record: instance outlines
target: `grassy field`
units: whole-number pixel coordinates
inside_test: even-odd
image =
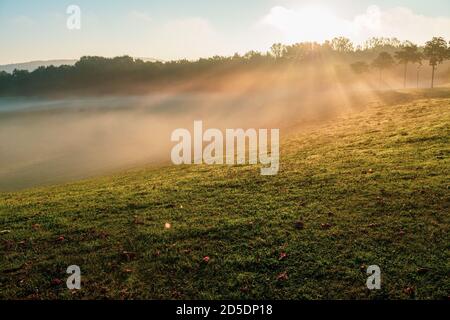
[[[375,105],[366,110],[290,134],[282,143],[280,169],[278,176],[263,177],[255,166],[172,166],[134,170],[112,176],[63,185],[9,193],[0,193],[0,299],[75,299],[98,298],[125,299],[211,299],[215,298],[238,299],[448,299],[450,292],[450,98],[418,99],[404,104]],[[80,265],[82,274],[82,290],[70,292],[65,286],[67,266]],[[382,274],[382,290],[370,291],[366,288],[366,267],[379,264]]]

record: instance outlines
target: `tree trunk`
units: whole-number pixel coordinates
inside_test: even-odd
[[[434,88],[434,84],[435,70],[436,66],[434,64],[432,67],[432,75],[431,86],[432,90]]]

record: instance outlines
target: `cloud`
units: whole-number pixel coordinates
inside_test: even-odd
[[[434,36],[442,36],[448,38],[450,37],[450,18],[444,17],[431,17],[414,13],[410,8],[398,7],[383,11],[378,6],[370,6],[364,14],[356,16],[353,22],[354,27],[353,36],[360,39],[375,36],[396,37],[400,39],[409,39],[418,43],[424,43]]]
[[[351,19],[345,19],[337,16],[325,8],[316,6],[297,9],[291,9],[280,6],[273,7],[268,14],[261,19],[260,24],[270,26],[279,32],[280,39],[277,40],[289,43],[303,41],[323,41],[338,36],[344,36],[348,37],[357,43],[361,43],[371,37],[396,37],[402,40],[410,40],[419,43],[423,43],[434,36],[450,37],[450,18],[444,17],[430,17],[414,13],[410,8],[398,7],[383,10],[374,5],[368,7],[365,13],[357,15]]]
[[[270,25],[279,31],[284,41],[288,42],[307,41],[323,41],[334,37],[339,34],[347,33],[350,27],[349,22],[339,18],[325,8],[316,6],[312,7],[307,7],[297,10],[290,9],[280,6],[276,6],[271,9],[269,13],[261,21],[262,24]]]

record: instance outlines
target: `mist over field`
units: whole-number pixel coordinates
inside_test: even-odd
[[[57,98],[0,98],[0,143],[2,156],[0,160],[0,190],[14,190],[38,185],[69,181],[144,164],[153,164],[170,161],[170,148],[174,145],[170,140],[171,132],[178,128],[192,129],[193,121],[203,120],[205,128],[282,128],[282,134],[295,125],[327,118],[360,106],[363,101],[368,102],[369,85],[354,82],[350,87],[337,82],[323,81],[310,82],[298,79],[296,74],[267,74],[262,75],[245,74],[229,79],[222,79],[220,90],[189,91],[175,90],[171,92],[133,96],[118,95]],[[298,86],[293,88],[285,86],[289,81],[298,81]]]
[[[317,111],[307,110],[309,103],[296,103],[292,110],[279,108],[277,112],[270,107],[290,97],[293,93],[286,93],[286,97],[271,97],[267,91],[240,96],[232,96],[219,93],[193,93],[165,96],[111,97],[58,100],[59,101],[29,99],[17,102],[11,99],[7,102],[8,112],[4,106],[0,116],[0,140],[2,157],[0,159],[0,190],[11,190],[38,185],[72,180],[144,164],[153,164],[170,161],[170,149],[173,144],[170,140],[171,132],[178,128],[192,129],[193,121],[202,119],[206,128],[267,128],[276,124],[287,126],[286,116],[290,113],[299,113],[307,117],[323,116]],[[323,108],[322,113],[330,111]]]
[[[0,190],[14,190],[59,182],[65,182],[108,173],[141,165],[165,163],[170,162],[170,149],[175,144],[170,141],[171,132],[178,128],[192,129],[194,120],[203,120],[205,128],[280,128],[282,137],[286,133],[350,112],[361,110],[368,105],[379,102],[387,103],[391,100],[408,99],[406,94],[387,92],[398,80],[392,75],[385,78],[381,86],[376,77],[361,79],[353,75],[338,75],[333,68],[325,68],[305,70],[307,74],[294,72],[288,69],[283,72],[245,73],[219,79],[215,90],[182,90],[186,87],[175,87],[160,94],[83,96],[79,97],[55,98],[42,97],[0,98]]]

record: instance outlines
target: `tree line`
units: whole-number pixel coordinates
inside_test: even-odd
[[[399,64],[404,65],[404,87],[406,87],[408,66],[410,64],[417,64],[417,85],[419,82],[419,75],[423,60],[428,60],[429,64],[432,68],[431,84],[431,88],[434,88],[434,84],[436,68],[446,60],[450,58],[450,45],[441,37],[434,37],[433,39],[427,42],[423,48],[420,48],[416,45],[408,41],[399,46],[399,50],[395,52],[394,57],[389,53],[385,51],[379,53],[379,55],[372,61],[371,65],[363,61],[357,61],[351,65],[353,70],[357,73],[361,73],[368,72],[371,66],[372,67],[379,70],[380,74],[380,81],[382,77],[382,71],[391,67],[396,64],[396,59]]]
[[[0,95],[19,95],[44,94],[71,91],[79,92],[88,91],[116,91],[125,86],[140,85],[151,85],[155,87],[208,74],[215,74],[239,70],[252,69],[256,67],[271,67],[279,64],[294,63],[298,64],[319,63],[334,58],[340,61],[348,61],[351,69],[358,74],[363,74],[373,69],[378,70],[381,82],[383,71],[392,67],[396,64],[404,65],[404,85],[406,86],[407,71],[410,64],[418,65],[417,80],[422,62],[426,59],[432,68],[431,87],[434,87],[436,68],[450,57],[450,46],[445,39],[436,36],[421,47],[408,41],[402,42],[395,38],[371,38],[362,45],[356,46],[348,39],[344,37],[338,37],[324,43],[310,42],[305,42],[288,45],[276,43],[266,52],[250,51],[243,55],[237,54],[230,56],[216,56],[209,58],[202,58],[195,61],[181,60],[165,62],[147,62],[127,56],[108,58],[92,56],[83,57],[73,65],[40,67],[31,72],[24,70],[15,70],[11,73],[0,72]]]

